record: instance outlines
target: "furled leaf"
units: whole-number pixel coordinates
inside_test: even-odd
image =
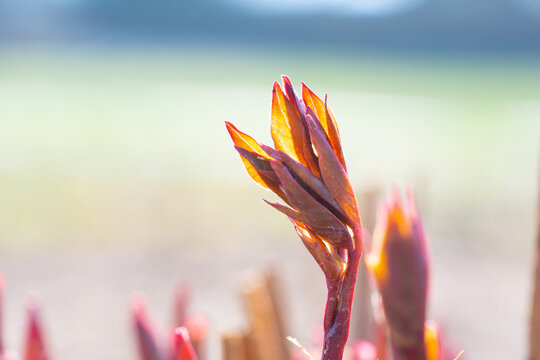
[[[303,147],[304,157],[306,160],[306,167],[316,176],[320,178],[320,173],[319,162],[317,157],[314,152],[311,139],[308,128],[306,120],[304,118],[303,122],[305,129],[305,139]]]
[[[238,130],[232,123],[225,121],[226,127],[235,145],[248,151],[254,152],[261,156],[271,158],[265,152],[259,144],[250,136]]]
[[[306,164],[303,152],[304,130],[300,118],[295,109],[289,100],[284,94],[279,84],[275,81],[273,89],[271,127],[271,133],[275,146],[276,150],[280,150],[285,152],[302,164]]]
[[[261,156],[255,153],[251,152],[239,147],[235,146],[235,148],[243,158],[250,162],[250,163],[255,169],[259,175],[263,177],[266,183],[270,182],[278,184],[279,180],[277,176],[271,166],[271,159]]]
[[[313,109],[320,121],[326,131],[328,127],[326,123],[326,113],[323,101],[302,82],[302,97],[304,102],[306,106],[308,106]]]
[[[290,101],[297,113],[300,119],[304,118],[305,108],[304,110],[305,107],[296,94],[290,80],[287,76],[283,75],[282,78],[286,96]]]
[[[324,102],[304,84],[302,82],[302,94],[305,105],[313,109],[323,128],[337,157],[344,168],[346,168],[343,156],[339,134],[333,114],[327,106],[326,101],[326,97]]]
[[[272,158],[275,159],[279,159],[279,152],[271,147],[263,144],[260,144],[261,148]]]
[[[243,160],[247,161],[250,165],[252,169],[256,174],[264,185],[263,186],[272,191],[284,200],[288,201],[286,196],[280,188],[279,179],[272,168],[271,165],[272,160],[258,155],[257,153],[250,152],[238,147],[235,147],[240,154]]]
[[[306,167],[296,161],[283,152],[279,152],[278,155],[290,171],[294,178],[318,201],[330,210],[339,218],[343,221],[348,221],[347,217],[330,193],[323,182],[309,171]]]
[[[327,105],[327,96],[325,96],[325,109],[328,128],[328,135],[332,146],[334,150],[344,169],[347,170],[344,158],[339,131],[333,114]]]
[[[319,157],[319,163],[322,178],[329,191],[341,208],[347,215],[353,225],[357,227],[360,223],[359,214],[355,196],[347,174],[324,135],[319,129],[316,122],[308,114],[307,119],[311,136]]]
[[[226,122],[226,126],[235,146],[235,148],[239,148],[251,153],[253,153],[263,158],[271,159],[271,158],[262,148],[255,140],[248,135],[238,130],[235,126],[228,122]],[[250,161],[240,154],[243,163],[249,176],[258,184],[263,187],[268,189],[273,190],[255,168]]]
[[[325,240],[334,245],[343,248],[347,248],[352,240],[341,230],[333,228],[320,223],[313,223],[309,216],[302,212],[282,204],[278,202],[274,203],[264,200],[268,204],[284,214],[291,219],[303,223],[311,229],[315,233]]]
[[[337,246],[350,249],[352,245],[352,240],[348,231],[344,224],[334,215],[305,190],[292,176],[285,166],[278,161],[274,161],[272,166],[280,180],[281,188],[285,193],[290,204],[296,209],[297,215],[293,218],[304,223],[325,240]]]
[[[316,261],[328,279],[335,280],[341,278],[343,270],[345,267],[345,262],[331,252],[326,244],[314,233],[310,229],[300,222],[291,219],[295,227],[295,229],[305,246]]]
[[[308,128],[305,117],[306,115],[306,107],[303,102],[296,94],[289,78],[284,75],[282,77],[286,95],[289,100],[290,101],[299,117],[303,131],[302,150],[303,156],[305,160],[305,166],[316,176],[320,176],[317,158],[313,151]]]
[[[304,157],[306,160],[306,166],[315,176],[320,177],[320,173],[319,164],[318,158],[314,151],[312,143],[311,136],[309,132],[309,129],[306,118],[306,114],[312,114],[315,116],[313,111],[308,107],[304,109],[307,111],[303,114],[302,121],[302,125],[304,129],[304,138],[303,149]]]

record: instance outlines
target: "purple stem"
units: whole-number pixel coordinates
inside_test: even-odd
[[[357,246],[353,251],[347,252],[347,266],[342,281],[338,282],[336,280],[332,286],[328,285],[328,295],[325,319],[325,333],[322,357],[321,360],[342,360],[345,347],[348,338],[351,316],[351,312],[358,267],[362,250],[362,237],[361,228],[359,227],[354,229],[354,240]],[[328,311],[335,315],[330,317]],[[333,305],[333,309],[328,308]]]
[[[324,330],[325,334],[329,332],[335,320],[339,297],[341,282],[336,280],[329,279],[327,282],[327,300],[325,309],[324,320]]]

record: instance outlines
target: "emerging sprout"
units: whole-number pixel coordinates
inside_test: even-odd
[[[338,129],[333,114],[325,103],[303,84],[301,99],[296,95],[289,79],[283,76],[284,92],[278,83],[274,83],[272,100],[271,133],[275,148],[260,144],[227,121],[227,129],[248,173],[255,182],[279,196],[286,204],[267,202],[291,220],[299,236],[324,273],[327,282],[328,294],[324,323],[325,335],[322,360],[341,360],[348,336],[352,302],[358,265],[362,249],[362,231],[357,202],[347,173]]]
[[[429,344],[429,360],[436,359],[438,338],[435,327],[429,327],[426,334],[425,326],[428,283],[428,254],[422,224],[410,193],[408,193],[403,204],[398,194],[394,194],[391,201],[381,209],[373,235],[373,248],[366,261],[367,265],[373,272],[381,297],[392,349],[395,360],[427,360],[426,343]]]

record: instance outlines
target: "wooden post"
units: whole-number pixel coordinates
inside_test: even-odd
[[[267,277],[256,276],[247,283],[243,291],[243,297],[252,331],[252,340],[259,360],[289,360],[289,355],[282,334],[283,323],[278,308],[279,306],[274,301],[276,294],[272,295],[271,287]]]
[[[290,342],[286,339],[290,334],[287,333],[287,328],[285,319],[287,318],[286,309],[283,296],[281,283],[275,269],[271,268],[265,272],[264,277],[265,282],[270,294],[275,321],[278,329],[278,336],[281,341],[281,353],[285,354],[287,360],[290,359]]]
[[[261,349],[259,348],[259,344],[255,335],[255,331],[252,329],[250,329],[244,333],[244,347],[246,356],[246,360],[260,360],[264,358],[261,355]]]
[[[222,348],[222,360],[248,360],[245,347],[245,337],[243,333],[237,332],[231,332],[222,334],[221,340]]]

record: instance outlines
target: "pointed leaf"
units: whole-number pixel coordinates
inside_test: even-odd
[[[307,215],[297,210],[277,202],[276,203],[272,203],[266,200],[263,200],[268,204],[284,214],[292,220],[302,223],[307,227],[314,233],[318,234],[322,238],[329,243],[342,248],[347,248],[350,240],[345,239],[345,236],[339,237],[336,232],[322,225],[318,224],[313,224],[310,226],[308,225],[311,221]],[[332,240],[329,238],[336,238],[337,236],[337,240]]]
[[[272,158],[275,159],[279,159],[279,152],[269,146],[262,144],[260,144],[261,148]]]
[[[303,153],[306,160],[306,166],[315,176],[320,178],[320,171],[318,158],[315,154],[312,144],[311,137],[309,133],[309,130],[305,116],[302,120],[303,126],[305,129],[304,134],[305,134],[303,146]]]
[[[273,203],[267,200],[263,199],[264,202],[273,207],[277,210],[281,212],[290,218],[300,222],[304,222],[305,218],[302,213],[297,210],[282,204],[278,202]]]
[[[310,134],[310,140],[313,148],[314,146],[313,139],[309,130],[308,117],[312,117],[310,118],[313,119],[312,125],[314,124],[324,138],[326,142],[330,143],[330,138],[329,140],[328,135],[319,120],[318,117],[311,107],[308,106],[306,109],[306,126],[308,127],[308,131]],[[320,162],[318,157],[317,159],[317,165],[320,173]],[[318,176],[321,177],[323,176]]]
[[[279,157],[284,163],[290,171],[294,178],[318,201],[332,212],[337,217],[343,221],[349,221],[346,215],[329,192],[324,183],[314,175],[304,166],[293,159],[283,152],[279,152]]]
[[[239,147],[235,146],[235,148],[243,158],[247,160],[254,168],[257,172],[263,179],[268,186],[268,182],[272,182],[274,184],[278,184],[279,180],[275,174],[270,164],[272,160],[261,156],[257,154],[246,150]]]
[[[255,153],[263,157],[271,158],[270,157],[252,137],[238,130],[232,123],[225,121],[226,127],[233,141],[234,145],[244,149]]]
[[[323,239],[337,246],[350,249],[352,245],[352,240],[348,231],[344,224],[334,215],[314,198],[299,184],[294,179],[285,166],[278,161],[274,161],[272,166],[280,180],[281,187],[290,203],[301,216],[294,219],[304,223],[308,226]]]
[[[308,106],[313,109],[325,132],[329,139],[329,141],[343,167],[346,168],[341,147],[341,142],[335,120],[333,115],[327,106],[326,101],[326,97],[324,102],[304,84],[303,84],[302,92],[304,103]]]
[[[272,168],[270,164],[272,160],[262,157],[255,153],[247,151],[239,147],[235,147],[241,156],[242,160],[248,163],[249,167],[246,166],[248,173],[253,179],[264,187],[272,191],[286,202],[288,201],[286,196],[283,192],[280,187],[279,179]]]
[[[347,215],[354,226],[360,226],[360,220],[355,196],[347,174],[333,151],[333,150],[326,138],[321,132],[312,118],[308,114],[307,119],[314,145],[319,156],[319,162],[322,178],[326,186],[336,201]]]
[[[242,149],[244,153],[252,153],[262,158],[272,159],[252,137],[240,131],[230,123],[226,122],[227,129],[232,139],[236,149],[240,152],[238,149]],[[278,188],[274,183],[269,183],[269,179],[261,175],[250,161],[249,159],[245,157],[240,153],[243,164],[248,174],[256,183],[265,188],[273,191]]]
[[[333,255],[338,259],[343,260],[337,251],[337,248],[345,248],[349,245],[339,245],[342,243],[333,243],[326,239],[322,237],[325,233],[329,231],[328,228],[322,228],[316,224],[312,226],[307,225],[310,221],[308,217],[303,213],[297,210],[282,204],[278,202],[274,203],[264,200],[268,204],[277,210],[281,212],[287,216],[290,220],[296,223],[300,223],[313,234],[319,236],[324,243],[328,245],[329,249],[326,250]]]
[[[282,150],[301,163],[306,164],[303,152],[304,130],[300,119],[289,99],[285,97],[279,84],[276,82],[273,89],[271,125],[271,134],[275,144],[276,150]]]
[[[345,262],[338,257],[334,256],[329,250],[326,244],[314,233],[300,222],[291,219],[295,227],[295,229],[305,246],[316,261],[328,279],[335,280],[341,278],[345,263]],[[327,244],[331,246],[333,245]]]
[[[328,134],[328,126],[326,116],[326,111],[324,102],[303,83],[302,84],[302,94],[303,100],[306,106],[311,108],[315,113],[320,122],[323,127],[324,131]]]
[[[287,76],[283,75],[282,78],[286,96],[290,101],[297,113],[300,119],[304,116],[305,111],[305,107],[296,94],[290,80]]]
[[[334,150],[344,169],[347,170],[344,158],[339,131],[334,116],[330,110],[327,105],[327,96],[325,96],[325,109],[328,128],[328,135],[331,144]]]
[[[310,134],[309,129],[306,118],[306,114],[313,114],[313,116],[316,116],[313,111],[309,107],[305,107],[305,112],[302,117],[302,126],[304,130],[303,152],[306,162],[306,166],[315,176],[320,177],[320,171],[317,157],[314,151]]]
[[[311,143],[308,127],[305,119],[306,113],[306,107],[303,102],[296,94],[289,78],[284,75],[282,77],[286,95],[293,106],[296,112],[299,117],[302,129],[303,137],[301,150],[305,161],[304,165],[317,176],[320,176],[317,158],[314,153]]]
[[[309,124],[307,120],[308,115],[309,116],[314,120],[313,123],[324,137],[328,143],[330,141],[326,132],[326,131],[322,125],[318,116],[314,110],[310,106],[306,106],[306,125],[309,131]]]

